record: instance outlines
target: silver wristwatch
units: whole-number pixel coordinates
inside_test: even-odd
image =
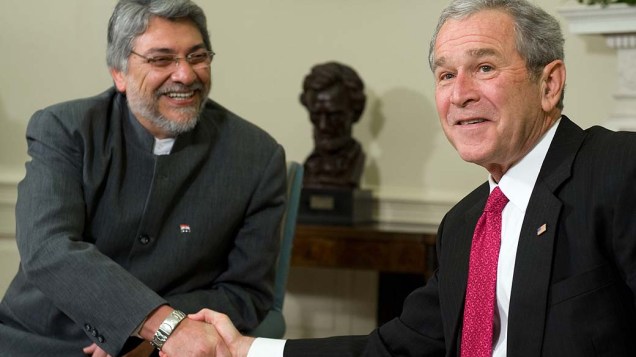
[[[173,310],[165,319],[161,324],[150,342],[153,347],[161,351],[161,349],[168,338],[181,321],[186,318],[186,314],[181,311],[177,310]]]

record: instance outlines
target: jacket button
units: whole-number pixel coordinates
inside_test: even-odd
[[[150,237],[148,235],[144,234],[143,234],[138,237],[139,242],[143,245],[147,245],[150,241]]]
[[[103,343],[105,342],[105,340],[103,336],[100,335],[98,336],[97,337],[98,342]]]
[[[87,323],[84,326],[85,330],[88,332],[92,331],[93,330],[91,325]]]

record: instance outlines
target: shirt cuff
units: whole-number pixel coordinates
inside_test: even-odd
[[[252,344],[248,352],[247,357],[282,357],[286,340],[273,339],[265,338],[256,338]]]

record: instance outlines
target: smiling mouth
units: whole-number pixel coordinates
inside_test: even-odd
[[[192,98],[194,95],[194,91],[190,91],[192,92],[173,92],[165,93],[166,96],[173,99],[184,100]]]
[[[458,120],[457,125],[468,125],[481,123],[486,121],[486,119],[471,119],[467,120],[459,121]]]

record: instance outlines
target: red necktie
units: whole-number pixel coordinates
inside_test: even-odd
[[[502,211],[509,200],[497,186],[491,193],[487,201],[484,211],[478,221],[474,232],[470,254],[468,280],[464,310],[461,352],[462,357],[492,357],[494,311],[496,296],[496,290],[497,268],[501,239]]]

